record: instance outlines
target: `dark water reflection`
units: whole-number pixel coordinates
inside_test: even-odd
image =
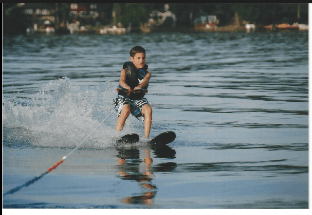
[[[182,171],[191,172],[219,172],[217,171],[226,172],[231,172],[254,171],[258,171],[258,172],[262,171],[269,172],[279,172],[279,174],[295,174],[308,173],[308,167],[304,166],[279,165],[278,164],[270,165],[264,165],[262,164],[268,163],[272,163],[285,161],[287,160],[276,160],[278,161],[248,162],[229,162],[209,163],[187,164],[179,165],[177,169],[176,167],[176,172]],[[255,166],[251,165],[253,164],[258,164]],[[259,166],[260,163],[263,166]]]

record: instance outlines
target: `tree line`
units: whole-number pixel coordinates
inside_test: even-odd
[[[170,11],[174,13],[176,17],[176,27],[192,28],[194,24],[193,20],[197,17],[203,15],[216,15],[219,20],[219,26],[231,25],[234,21],[234,14],[238,14],[239,20],[244,20],[259,25],[264,25],[285,23],[292,24],[296,22],[303,24],[308,24],[308,3],[168,3]],[[90,19],[82,20],[88,24],[99,23],[103,25],[108,25],[113,23],[114,19],[112,15],[115,10],[115,21],[122,23],[123,26],[128,26],[130,22],[134,28],[147,21],[150,17],[149,15],[153,10],[164,11],[164,3],[97,3],[97,10],[101,15],[94,20]],[[4,3],[3,7],[4,11],[3,21],[4,25],[3,27],[4,33],[24,33],[26,28],[30,26],[31,20],[23,15],[23,7],[18,7],[16,3]],[[55,14],[58,18],[59,22],[64,23],[72,21],[69,15],[70,9],[70,3],[45,3],[52,7],[56,7]],[[91,3],[79,3],[84,5],[89,13]]]
[[[251,23],[262,25],[276,24],[285,23],[292,24],[296,22],[304,24],[308,24],[308,3],[168,3],[170,12],[171,10],[176,16],[177,20],[176,27],[192,27],[194,23],[191,21],[195,18],[203,14],[210,15],[216,15],[220,21],[220,26],[228,25],[234,22],[234,15],[236,12],[241,20],[245,20]],[[102,11],[106,14],[105,19],[101,20],[104,24],[108,24],[112,22],[112,11],[116,11],[117,20],[127,27],[130,21],[133,25],[138,25],[142,22],[147,22],[150,17],[148,16],[153,10],[164,11],[164,3],[97,3],[99,11]],[[89,9],[91,3],[82,3]]]

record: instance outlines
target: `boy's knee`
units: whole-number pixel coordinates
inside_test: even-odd
[[[149,105],[145,105],[142,110],[143,114],[146,115],[152,115],[152,109]]]
[[[148,111],[151,116],[152,114],[152,109],[149,105]]]

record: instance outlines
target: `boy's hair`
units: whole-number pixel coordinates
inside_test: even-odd
[[[134,57],[136,53],[142,53],[146,54],[145,49],[143,47],[139,46],[137,46],[133,47],[130,51],[130,56],[133,57]]]

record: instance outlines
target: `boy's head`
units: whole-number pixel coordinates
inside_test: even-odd
[[[146,53],[145,55],[145,49],[143,47],[139,46],[136,46],[134,47],[130,50],[130,59],[137,69],[143,68],[145,65],[145,57]]]
[[[135,55],[135,54],[139,53],[143,53],[146,54],[145,49],[143,47],[139,46],[137,46],[133,47],[130,51],[130,57],[134,57]]]

